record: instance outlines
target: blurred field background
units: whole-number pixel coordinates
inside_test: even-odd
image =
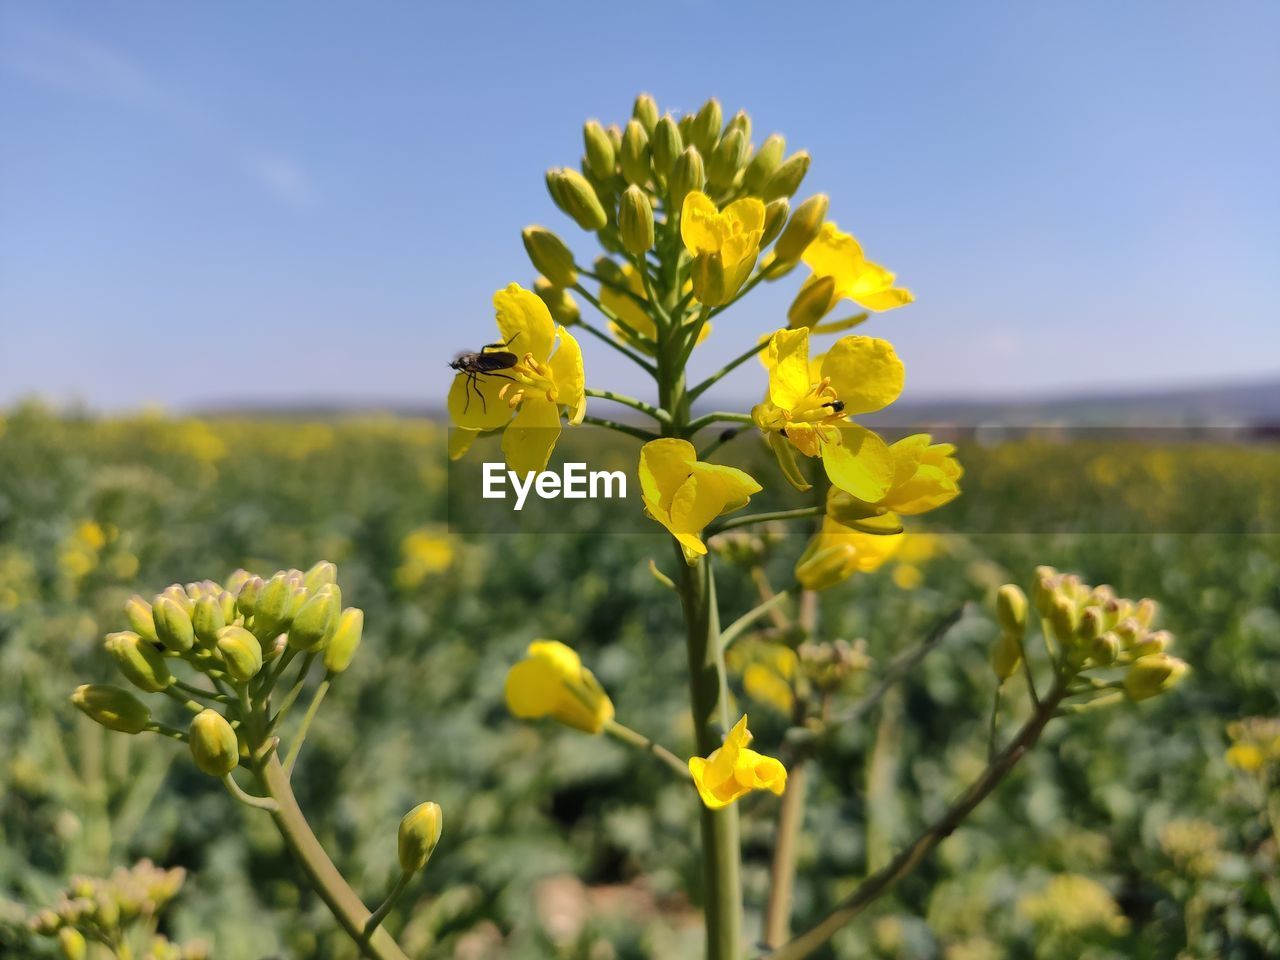
[[[426,419],[382,417],[91,417],[24,404],[0,419],[0,953],[51,957],[50,945],[27,938],[21,925],[76,873],[101,875],[145,857],[190,876],[160,925],[175,941],[205,940],[215,957],[352,957],[353,948],[303,883],[265,816],[238,806],[171,741],[106,735],[66,702],[77,682],[115,679],[100,638],[122,626],[121,602],[179,581],[335,560],[347,599],[367,610],[366,642],[321,709],[294,779],[302,806],[336,862],[368,900],[377,900],[395,875],[395,826],[405,809],[428,797],[443,804],[446,827],[439,851],[391,923],[414,955],[468,958],[680,958],[700,952],[694,799],[657,764],[606,739],[510,719],[500,696],[505,671],[535,636],[560,639],[578,648],[614,698],[621,719],[688,755],[683,649],[676,603],[647,571],[648,557],[670,561],[661,536],[453,536],[446,525],[444,429]],[[1055,722],[1040,747],[917,874],[836,939],[827,956],[846,958],[1266,957],[1280,955],[1280,891],[1276,878],[1276,759],[1233,746],[1236,720],[1280,714],[1280,537],[1265,533],[985,533],[960,499],[933,522],[970,533],[913,536],[895,562],[823,595],[823,634],[865,644],[868,666],[846,699],[852,704],[895,656],[968,601],[971,610],[892,694],[823,748],[800,853],[796,921],[801,927],[905,841],[982,767],[993,680],[986,656],[994,630],[983,608],[1000,582],[1028,582],[1033,565],[1047,562],[1130,596],[1155,595],[1194,673],[1174,695]],[[1084,468],[1111,485],[1116,516],[1134,516],[1155,486],[1189,517],[1229,517],[1234,530],[1272,530],[1280,452],[1271,444],[1146,447],[1104,442],[1072,455],[1033,440],[961,449],[972,483],[1003,496],[1073,497]],[[749,937],[758,929],[777,800],[760,794],[743,802]],[[751,700],[734,684],[761,744],[776,745],[786,722],[766,683]],[[753,603],[746,576],[722,566],[720,600],[728,619]],[[782,586],[804,538],[776,542],[769,566]]]

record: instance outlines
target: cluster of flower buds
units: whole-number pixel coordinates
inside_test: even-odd
[[[74,877],[68,887],[60,893],[53,907],[39,911],[29,921],[29,929],[37,935],[55,939],[64,960],[83,960],[88,954],[88,941],[121,944],[126,942],[135,923],[152,921],[179,892],[185,880],[185,872],[182,868],[163,869],[144,859],[130,869],[118,868],[108,878]],[[180,947],[161,937],[154,937],[147,945],[146,956],[179,960],[204,960],[208,955],[208,947],[199,941]]]
[[[1032,600],[1047,637],[1052,639],[1057,671],[1069,677],[1090,670],[1124,670],[1117,684],[1133,702],[1158,696],[1176,685],[1188,671],[1188,664],[1168,652],[1175,638],[1167,631],[1153,628],[1159,607],[1153,599],[1132,600],[1118,597],[1109,585],[1090,586],[1074,574],[1063,574],[1051,567],[1041,566],[1036,571]],[[1002,633],[993,650],[992,663],[997,676],[1003,681],[1017,670],[1023,655],[1028,611],[1027,598],[1015,584],[1006,584],[997,592],[997,616]]]
[[[228,704],[227,714],[208,707],[195,715],[185,736],[197,766],[209,775],[224,776],[238,765],[241,749],[235,729],[250,692],[264,694],[276,675],[263,668],[287,654],[320,657],[330,676],[348,668],[363,635],[363,611],[343,607],[335,564],[323,560],[307,571],[283,570],[266,579],[243,570],[236,570],[223,585],[210,580],[168,587],[149,602],[136,594],[124,606],[129,629],[108,634],[103,645],[126,680],[142,693],[163,693],[180,700],[202,691],[218,702]],[[98,723],[125,734],[167,730],[153,719],[150,708],[126,688],[105,684],[85,684],[72,693],[72,703]],[[208,678],[213,687],[191,688],[174,673],[183,666]],[[240,704],[227,694],[239,693]]]
[[[840,691],[854,678],[865,672],[873,663],[866,651],[866,640],[860,639],[851,644],[842,638],[830,642],[806,641],[797,648],[797,652],[800,668],[815,689],[823,693],[835,693]]]

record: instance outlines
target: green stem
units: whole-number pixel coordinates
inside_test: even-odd
[[[187,710],[197,714],[203,711],[207,706],[185,696],[171,686],[164,687],[162,692],[184,706]]]
[[[726,650],[739,635],[758,620],[768,614],[780,604],[792,597],[794,591],[787,590],[777,593],[762,602],[752,609],[745,613],[723,630],[720,636],[720,645],[722,651]]]
[[[777,511],[740,516],[722,522],[713,528],[713,533],[720,533],[740,527],[761,523],[819,516],[825,512],[825,507],[815,506],[781,511]]]
[[[219,703],[228,704],[234,701],[219,693],[202,689],[198,687],[175,678],[173,681],[172,686],[186,693],[192,697]]]
[[[691,435],[702,429],[720,422],[755,425],[750,415],[724,411],[715,411],[695,419],[686,426],[687,433]]]
[[[330,686],[333,674],[328,673],[315,692],[288,752],[283,765],[286,777],[291,777],[294,765],[305,740],[311,724]]]
[[[269,797],[259,797],[248,794],[236,782],[229,772],[221,779],[228,791],[237,801],[250,807],[274,812],[279,809],[279,804],[273,799]]]
[[[681,572],[679,588],[686,627],[692,719],[699,756],[707,756],[720,747],[729,725],[727,681],[719,638],[719,622],[710,557],[705,557],[689,566],[678,543],[673,544]],[[740,939],[742,912],[738,810],[735,804],[714,811],[700,804],[700,823],[703,858],[704,900],[707,937],[706,960],[741,960]]]
[[[293,853],[316,891],[351,938],[361,945],[365,954],[377,960],[409,960],[386,930],[378,928],[365,940],[365,928],[372,915],[364,904],[346,882],[316,839],[298,805],[278,758],[273,753],[257,772],[263,789],[279,806],[270,813],[282,837]]]
[[[723,431],[715,440],[708,444],[697,453],[697,459],[703,461],[708,461],[711,455],[717,451],[720,447],[734,439],[742,433],[741,428],[730,428]]]
[[[642,334],[620,317],[580,284],[574,284],[572,289],[580,294],[590,303],[609,321],[627,334],[637,344],[653,349],[656,345],[653,339]]]
[[[632,397],[616,393],[612,391],[586,388],[583,393],[588,397],[609,400],[631,408],[652,417],[662,423],[670,422],[670,415],[665,411]]]
[[[644,429],[615,421],[588,415],[583,417],[582,422],[610,429],[636,438],[647,442],[658,438],[658,435]]]
[[[688,394],[691,400],[695,400],[708,389],[743,363],[760,353],[768,343],[767,339],[756,344],[736,357],[710,376],[689,390]]]
[[[652,375],[656,375],[656,368],[650,363],[604,332],[581,320],[574,324],[574,330],[580,329],[586,331],[648,372]]]
[[[381,923],[403,894],[413,876],[412,872],[403,871],[395,882],[392,889],[384,901],[370,917],[366,923],[363,936],[367,937],[380,927]]]
[[[604,732],[623,742],[648,752],[671,768],[676,774],[687,781],[691,780],[691,774],[687,764],[671,751],[642,734],[614,720],[608,720],[603,727]]]
[[[798,840],[803,820],[808,771],[805,759],[796,760],[788,772],[786,788],[780,804],[774,853],[770,873],[770,891],[765,910],[763,939],[765,946],[772,948],[781,946],[789,937]]]
[[[301,692],[305,684],[309,670],[317,655],[313,652],[305,655],[301,663],[295,683],[285,697],[276,713],[272,716],[268,725],[268,732],[275,730],[292,706]]]

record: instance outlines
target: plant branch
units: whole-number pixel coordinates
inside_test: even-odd
[[[588,397],[609,400],[623,405],[646,414],[661,423],[670,423],[670,415],[664,410],[632,397],[607,390],[586,388],[583,393]]]
[[[606,344],[645,370],[652,376],[656,376],[656,367],[607,334],[584,321],[580,320],[574,325],[574,329],[582,329]]]
[[[724,411],[714,411],[692,421],[686,427],[687,432],[691,435],[704,428],[720,422],[737,423],[755,425],[750,415]]]
[[[799,588],[792,588],[773,595],[742,615],[722,631],[720,637],[721,651],[727,650],[730,645],[737,637],[758,620],[769,614],[780,604],[790,599]]]
[[[582,422],[606,428],[628,435],[647,442],[658,438],[658,435],[642,428],[603,418],[588,415],[583,417]]]
[[[291,778],[293,768],[305,740],[311,724],[331,684],[333,673],[326,673],[325,677],[317,688],[310,703],[283,763],[285,776]]]
[[[691,774],[687,764],[671,751],[641,733],[611,719],[605,723],[603,730],[616,739],[650,753],[669,767],[684,780],[691,781]]]
[[[768,342],[766,338],[731,360],[717,371],[688,391],[688,395],[691,401],[696,399],[709,388],[743,363],[755,356],[763,350]]]
[[[755,514],[750,514],[733,518],[712,526],[710,535],[712,535],[745,526],[768,522],[819,516],[825,512],[825,507],[814,506],[781,511],[777,511]]]

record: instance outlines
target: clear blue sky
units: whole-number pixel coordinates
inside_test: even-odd
[[[0,1],[0,405],[32,392],[112,409],[156,402],[178,408],[212,400],[314,398],[439,401],[452,354],[490,339],[492,290],[512,280],[531,282],[518,230],[544,222],[587,251],[586,237],[553,209],[542,184],[545,167],[577,163],[583,119],[622,120],[642,88],[672,110],[694,109],[710,94],[753,113],[757,137],[777,130],[815,156],[806,189],[830,193],[833,216],[917,293],[918,302],[863,328],[893,340],[908,366],[908,395],[1002,394],[1218,381],[1280,373],[1280,11],[1276,2],[765,4],[703,2],[628,4],[53,3]],[[782,322],[796,279],[725,316],[695,362],[706,368]],[[631,371],[600,346],[588,347],[588,383],[640,388]],[[756,397],[758,372],[747,366],[726,389]]]

